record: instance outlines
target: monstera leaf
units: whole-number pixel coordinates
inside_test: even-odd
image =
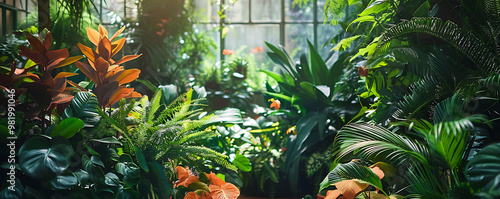
[[[96,96],[90,92],[78,92],[72,100],[70,104],[64,111],[63,118],[75,117],[80,119],[84,122],[86,127],[92,127],[98,122],[100,117],[98,112],[99,106]]]
[[[51,139],[47,137],[35,136],[28,139],[20,149],[19,154],[19,162],[22,171],[29,176],[36,179],[46,179],[61,173],[66,170],[69,166],[70,157],[72,157],[74,153],[73,148],[67,140],[61,137],[55,137]]]
[[[488,146],[479,151],[473,159],[468,163],[467,167],[471,169],[467,170],[468,179],[472,187],[480,189],[484,192],[493,194],[494,193],[500,195],[500,143],[496,143]]]

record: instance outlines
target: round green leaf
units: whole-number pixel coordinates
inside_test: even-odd
[[[32,178],[39,179],[47,179],[61,173],[69,167],[70,158],[74,153],[73,148],[67,140],[61,137],[56,137],[52,139],[40,136],[34,136],[27,140],[20,149],[19,154],[19,161],[22,171]]]
[[[467,171],[468,179],[472,187],[476,188],[488,193],[500,192],[500,143],[496,143],[487,146],[477,153],[473,159],[467,165],[470,169]]]
[[[252,167],[250,160],[245,156],[243,155],[239,155],[238,153],[232,163],[238,168],[244,172],[248,172],[251,171]]]

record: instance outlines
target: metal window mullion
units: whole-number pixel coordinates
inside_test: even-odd
[[[225,24],[225,16],[224,18],[220,18],[219,25],[220,29],[221,28],[219,32],[220,46],[219,51],[220,55],[220,59],[222,63],[224,59],[225,58],[223,54],[223,49],[225,49],[225,38],[223,36],[223,31],[222,31]],[[221,0],[219,7],[219,10],[222,10],[222,12],[221,14],[224,15],[226,11],[221,9],[224,7],[225,1],[226,0]]]
[[[124,18],[128,17],[127,16],[126,9],[127,11],[126,4],[126,0],[122,1],[125,2],[123,4],[124,8],[123,6],[124,10]]]
[[[102,15],[103,13],[103,0],[100,0],[99,13],[99,17],[100,23],[103,23]]]
[[[313,33],[313,40],[315,48],[318,48],[318,18],[317,20],[318,15],[318,11],[317,0],[313,0]]]
[[[285,44],[285,0],[281,0],[281,14],[280,31],[280,44],[284,46]]]
[[[6,10],[8,9],[2,9],[2,36],[6,35],[7,24],[6,15]],[[5,3],[5,0],[4,1]]]

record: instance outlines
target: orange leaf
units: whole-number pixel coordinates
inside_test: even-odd
[[[188,193],[184,196],[184,199],[199,199],[202,197],[193,192],[190,192]]]
[[[81,55],[79,55],[77,56],[69,57],[60,62],[56,67],[57,68],[65,66],[73,63],[85,57]]]
[[[112,57],[118,53],[122,48],[125,42],[125,38],[123,38],[121,39],[116,41],[111,44],[112,46],[112,50],[111,57]]]
[[[128,69],[130,70],[126,70],[120,71],[109,80],[112,81],[117,81],[119,84],[120,85],[128,83],[133,81],[138,78],[141,71],[138,69]]]
[[[62,72],[58,73],[54,78],[55,79],[65,77],[69,77],[73,76],[78,75],[78,73]]]
[[[344,196],[348,199],[354,199],[357,194],[362,191],[368,187],[368,184],[362,183],[355,180],[343,180],[343,181],[335,183],[335,185],[337,188],[341,193]]]
[[[130,95],[125,98],[140,98],[143,96],[141,94],[135,91],[133,91]]]
[[[99,32],[98,32],[95,30],[87,27],[87,35],[89,39],[93,44],[97,46],[101,38],[100,37]]]
[[[240,192],[238,188],[234,185],[230,183],[227,183],[220,186],[219,186],[212,184],[209,185],[209,188],[212,198],[217,199],[237,199],[240,194]]]
[[[95,56],[96,58],[97,53],[95,52],[90,48],[80,43],[77,44],[80,49],[85,56],[92,62],[96,61],[95,60]]]
[[[124,25],[122,28],[121,28],[116,32],[115,33],[110,39],[110,41],[112,41],[120,34],[124,31],[125,27]]]
[[[215,185],[220,186],[224,184],[226,184],[226,182],[224,181],[218,177],[217,177],[215,173],[211,172],[210,174],[206,174],[207,177],[211,183]]]
[[[125,56],[119,61],[113,64],[118,65],[128,61],[135,59],[140,56],[142,55],[129,55]]]
[[[323,199],[337,199],[341,194],[342,193],[338,190],[329,190],[328,192],[327,190],[326,197]]]
[[[132,88],[118,87],[118,88],[114,93],[109,99],[108,104],[107,102],[106,107],[109,107],[115,103],[122,98],[123,98],[131,94],[133,94],[132,93],[134,89]]]
[[[107,38],[108,37],[108,33],[104,26],[100,25],[98,27],[99,33],[101,37],[101,39],[105,38],[105,37]]]
[[[385,176],[384,172],[377,166],[374,167],[369,169],[373,170],[371,171],[374,173],[381,179]]]
[[[73,82],[69,80],[67,80],[67,83],[74,87],[78,88],[81,92],[82,91],[86,92],[87,90],[84,88]]]

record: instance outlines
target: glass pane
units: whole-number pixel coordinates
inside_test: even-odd
[[[274,45],[278,45],[280,40],[279,37],[279,25],[232,25],[228,34],[225,39],[226,49],[234,50],[236,54],[244,55],[249,54],[253,56],[258,66],[259,67],[264,69],[266,63],[272,67],[273,65],[269,64],[269,59],[265,52],[266,46],[264,42],[265,41]]]
[[[338,53],[336,53],[330,50],[335,46],[331,43],[332,38],[338,34],[342,32],[342,27],[341,29],[340,25],[335,26],[327,24],[323,25],[319,24],[318,27],[318,35],[317,33],[318,41],[318,51],[322,57],[323,59],[327,59],[331,53],[335,53],[333,58],[334,60],[338,59],[336,57]]]
[[[4,0],[3,3],[7,3],[5,4],[13,6],[14,4],[14,0],[5,0],[7,1]]]
[[[251,0],[252,19],[250,20],[259,22],[266,21],[280,21],[281,19],[281,0]]]
[[[285,0],[285,20],[288,21],[312,21],[314,15],[313,11],[314,11],[313,3],[312,1],[308,2],[305,6],[303,4],[299,6],[300,5],[293,5],[293,3],[291,3],[295,0]]]
[[[285,24],[285,48],[289,54],[294,60],[298,61],[301,54],[306,52],[308,48],[307,39],[314,45],[313,36],[313,24]]]
[[[26,4],[24,0],[15,0],[15,7],[21,10],[26,10]]]
[[[227,17],[227,21],[228,20],[231,22],[248,22],[249,20],[249,0],[239,0],[233,5],[230,4],[232,3],[229,3],[230,5],[226,13]]]
[[[196,17],[199,22],[217,22],[219,21],[219,17],[217,13],[218,9],[218,5],[212,0],[195,0]]]
[[[216,59],[212,61],[220,60],[220,55],[218,47],[220,46],[220,38],[219,33],[216,28],[218,27],[214,24],[199,24],[193,26],[194,31],[200,34],[205,34],[212,38],[214,41],[217,47],[218,48],[213,49],[214,59]]]
[[[102,23],[113,23],[120,22],[124,16],[124,0],[105,0],[107,1],[102,0],[98,0],[94,2],[98,8],[101,6],[100,2],[101,3],[102,2]]]

